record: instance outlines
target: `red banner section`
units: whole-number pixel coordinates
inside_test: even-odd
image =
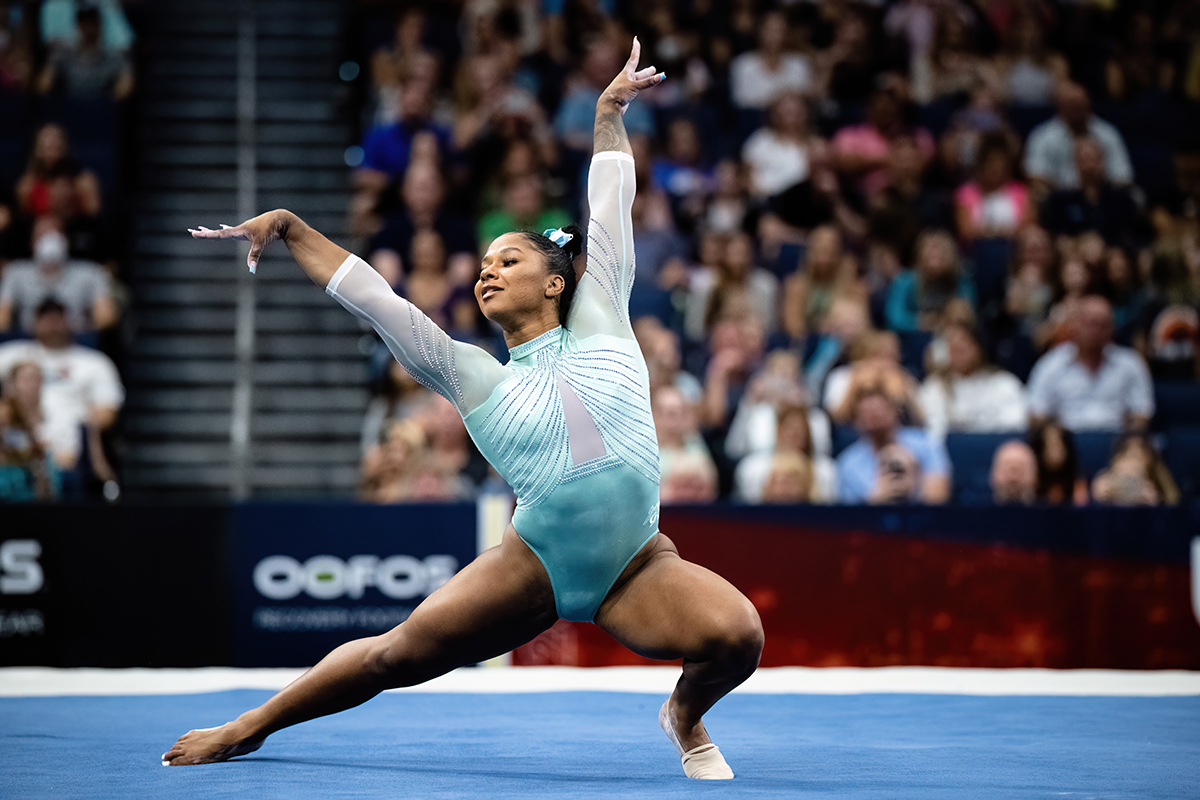
[[[686,559],[715,570],[739,588],[759,610],[767,637],[762,666],[871,666],[920,665],[978,667],[1123,668],[1131,669],[1200,668],[1200,628],[1191,610],[1189,566],[1184,558],[1126,557],[1109,530],[1105,542],[1071,550],[1028,546],[1028,529],[1014,532],[1023,544],[971,540],[979,536],[939,534],[937,539],[867,530],[845,530],[786,522],[738,519],[737,514],[704,514],[684,509],[666,509],[659,524]],[[655,663],[632,654],[593,625],[561,622],[543,636],[514,652],[514,664],[600,666]],[[1133,516],[1128,537],[1150,537],[1154,531],[1133,525],[1140,518]]]

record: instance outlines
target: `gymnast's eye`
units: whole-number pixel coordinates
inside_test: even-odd
[[[502,261],[502,266],[509,266],[516,263],[516,259],[509,258]]]

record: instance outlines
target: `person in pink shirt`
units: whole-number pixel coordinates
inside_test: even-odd
[[[842,127],[832,140],[837,170],[856,180],[864,195],[871,196],[888,185],[887,169],[892,142],[904,135],[912,136],[925,160],[932,158],[935,152],[935,141],[926,129],[913,129],[906,125],[902,117],[901,101],[894,89],[881,89],[872,95],[867,107],[866,120],[863,124]]]
[[[1006,135],[1000,131],[985,135],[981,140],[976,159],[975,179],[962,185],[955,194],[956,219],[960,237],[965,244],[981,238],[1012,237],[1022,226],[1034,221],[1035,212],[1026,184],[1014,178],[1014,152]]]

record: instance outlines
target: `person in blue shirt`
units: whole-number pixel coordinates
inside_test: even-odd
[[[571,258],[582,250],[581,229],[506,233],[492,242],[483,258],[475,293],[484,315],[503,329],[512,360],[504,365],[476,346],[452,340],[409,303],[397,296],[369,265],[329,241],[286,210],[269,212],[236,227],[192,232],[195,237],[250,239],[249,265],[253,268],[266,244],[281,238],[310,277],[349,310],[372,324],[408,372],[455,404],[477,446],[515,491],[519,502],[501,543],[483,554],[425,600],[406,621],[385,634],[344,644],[269,701],[221,727],[187,733],[162,757],[165,766],[216,762],[254,751],[276,730],[360,704],[385,689],[419,684],[455,668],[505,653],[539,635],[560,618],[594,623],[640,655],[658,659],[683,658],[683,675],[659,713],[660,724],[680,754],[685,774],[692,778],[730,779],[734,775],[709,737],[701,718],[713,704],[755,671],[764,636],[755,607],[722,577],[680,558],[673,544],[659,533],[659,454],[650,407],[648,371],[629,319],[628,306],[634,273],[631,211],[635,190],[634,160],[621,116],[639,91],[664,80],[652,67],[636,70],[640,48],[635,38],[631,58],[597,101],[589,197],[587,269],[578,274]]]
[[[939,504],[948,502],[951,487],[949,459],[943,446],[923,429],[900,426],[900,406],[882,385],[865,385],[855,389],[853,421],[861,437],[837,458],[837,501],[843,503],[916,503]]]

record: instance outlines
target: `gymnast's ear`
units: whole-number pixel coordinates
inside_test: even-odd
[[[565,280],[562,275],[555,273],[548,273],[547,278],[545,292],[544,296],[548,299],[559,297],[565,289]]]

